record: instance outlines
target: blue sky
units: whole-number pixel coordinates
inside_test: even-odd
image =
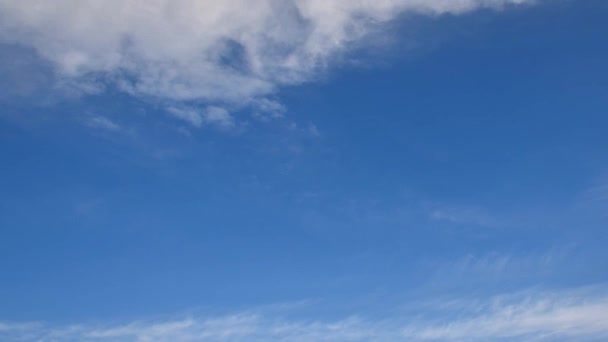
[[[580,1],[345,1],[339,0],[241,1],[63,1],[51,2],[0,0],[0,288],[0,340],[22,341],[600,341],[608,339],[608,210],[608,43],[608,4],[600,0]]]

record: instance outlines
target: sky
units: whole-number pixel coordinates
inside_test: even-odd
[[[213,341],[608,341],[608,33],[608,3],[600,0],[151,0],[0,0],[0,341],[88,342]]]

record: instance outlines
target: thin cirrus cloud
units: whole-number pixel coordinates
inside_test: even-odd
[[[209,106],[203,110],[191,107],[180,108],[174,107],[169,107],[167,110],[176,117],[185,121],[196,127],[200,127],[205,124],[216,126],[221,129],[229,129],[235,127],[235,121],[232,115],[224,108],[215,106]]]
[[[230,108],[246,106],[257,107],[258,111],[267,109],[275,116],[283,110],[280,105],[264,100],[284,86],[312,81],[358,40],[405,12],[427,15],[460,14],[480,8],[499,9],[505,5],[526,3],[532,0],[223,0],[104,0],[2,0],[0,4],[0,43],[22,46],[32,49],[55,69],[58,83],[85,93],[97,93],[110,85],[132,95],[172,103],[190,102],[198,105],[220,105]],[[178,112],[181,117],[195,126],[204,119]]]
[[[289,319],[261,310],[214,317],[194,317],[149,321],[140,321],[110,326],[73,325],[60,327],[31,323],[0,323],[0,339],[15,341],[54,341],[58,342],[77,341],[246,341],[423,341],[511,341],[515,340],[538,341],[598,341],[608,339],[608,298],[606,287],[601,286],[555,292],[529,291],[481,300],[459,298],[438,300],[421,305],[417,313],[399,317],[375,319],[354,316],[332,321],[309,319]]]
[[[403,336],[415,341],[511,341],[515,340],[536,341],[596,341],[605,340],[608,336],[608,322],[605,318],[608,313],[608,298],[604,287],[590,287],[558,292],[535,292],[531,291],[503,296],[498,296],[485,301],[464,300],[448,301],[443,307],[444,313],[449,312],[456,318],[449,320],[439,320],[410,325],[403,330]]]
[[[89,117],[85,120],[85,124],[90,127],[93,128],[110,131],[119,131],[123,128],[120,125],[109,119],[103,116],[95,115]]]

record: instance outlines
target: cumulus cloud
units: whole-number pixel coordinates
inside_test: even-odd
[[[192,317],[151,321],[140,321],[116,325],[102,326],[76,325],[60,327],[53,327],[40,324],[0,323],[0,339],[14,341],[52,341],[56,342],[79,341],[133,341],[137,342],[152,341],[342,341],[508,341],[520,340],[531,341],[598,341],[608,339],[608,293],[605,287],[596,287],[557,292],[526,291],[521,293],[499,296],[484,300],[459,298],[434,302],[421,305],[419,312],[399,317],[373,319],[356,316],[331,321],[310,319],[289,319],[261,310],[214,317]]]
[[[257,103],[258,108],[279,116],[283,109],[279,104],[262,100],[282,87],[312,80],[355,42],[406,11],[428,15],[459,14],[482,7],[499,8],[505,5],[523,3],[530,0],[225,0],[13,0],[0,0],[0,42],[34,49],[39,56],[53,65],[60,82],[85,92],[100,92],[104,85],[110,85],[133,95],[165,101],[189,101],[206,104],[241,106]],[[195,124],[204,121],[191,114],[187,120]]]

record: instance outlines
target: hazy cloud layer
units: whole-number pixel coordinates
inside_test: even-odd
[[[484,7],[500,9],[503,5],[530,2],[526,0],[242,0],[55,0],[0,0],[0,42],[32,48],[55,68],[60,85],[87,93],[101,91],[107,83],[131,94],[166,101],[190,101],[207,104],[252,105],[259,111],[269,110],[275,116],[283,111],[281,105],[263,101],[264,97],[277,91],[281,86],[311,81],[356,41],[402,13],[411,12],[429,15],[458,14]],[[181,118],[196,125],[208,120],[198,114],[181,113]],[[223,114],[219,121],[227,125]]]
[[[143,321],[107,326],[76,325],[61,327],[54,327],[31,323],[0,323],[0,339],[14,341],[54,341],[58,342],[77,341],[225,341],[429,341],[598,341],[608,339],[608,292],[604,286],[559,292],[530,291],[482,300],[471,298],[443,299],[420,305],[415,315],[377,319],[354,316],[335,321],[288,319],[262,310],[215,317],[193,317],[152,321]]]

